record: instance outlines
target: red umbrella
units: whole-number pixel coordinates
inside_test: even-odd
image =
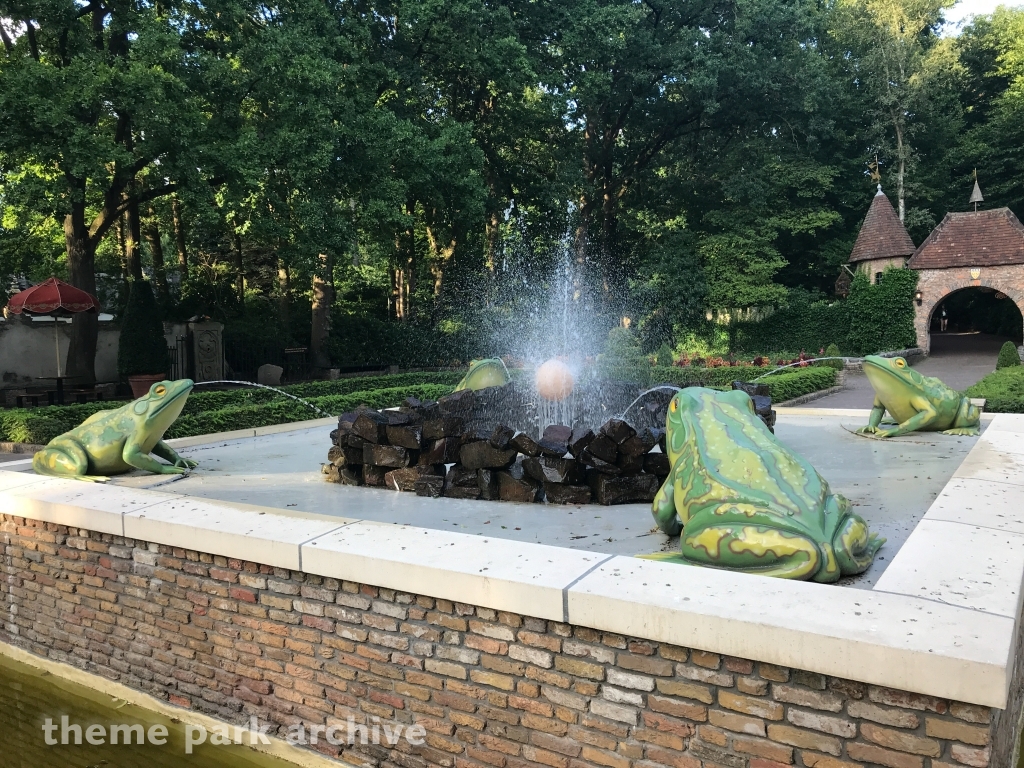
[[[58,279],[51,277],[42,283],[19,292],[10,298],[6,309],[11,313],[18,314],[24,312],[28,314],[54,317],[89,311],[96,311],[100,308],[97,299],[89,293],[68,284]],[[57,368],[58,380],[61,376],[61,368],[56,319],[54,325],[55,344],[57,348]]]

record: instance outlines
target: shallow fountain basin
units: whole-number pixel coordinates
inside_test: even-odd
[[[106,486],[0,471],[0,511],[31,518],[473,604],[999,708],[1007,706],[1024,561],[1024,416],[986,416],[981,438],[917,435],[886,441],[863,439],[848,432],[866,421],[868,412],[779,409],[778,438],[810,459],[836,491],[848,495],[873,528],[889,538],[872,569],[843,588],[641,560],[630,555],[678,546],[656,531],[646,505],[564,507],[416,497],[412,494],[327,484],[318,472],[333,419],[173,441],[180,452],[201,462],[201,469],[186,478],[129,474]]]

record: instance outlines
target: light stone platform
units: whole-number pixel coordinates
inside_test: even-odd
[[[1005,709],[1014,666],[1024,555],[1024,416],[1000,415],[987,419],[984,434],[976,439],[918,436],[890,442],[858,439],[841,429],[863,423],[866,413],[780,412],[779,438],[805,453],[839,492],[862,495],[858,510],[887,534],[903,532],[903,546],[892,546],[870,589],[847,589],[641,560],[611,551],[603,531],[625,531],[649,514],[645,506],[578,508],[422,499],[406,494],[331,486],[307,468],[308,479],[295,480],[289,463],[324,454],[329,421],[265,430],[275,435],[222,435],[178,441],[178,449],[204,462],[204,472],[172,483],[165,478],[125,478],[116,486],[40,477],[8,464],[0,473],[0,512],[519,613],[983,705]],[[405,502],[410,517],[428,503],[444,510],[449,526],[391,519]],[[625,553],[659,548],[648,517],[630,539]],[[565,536],[569,511],[573,530],[593,534],[586,526],[608,526],[583,546]],[[519,540],[538,535],[522,523],[547,519],[552,543]],[[341,500],[329,509],[312,503],[326,491]],[[468,528],[472,515],[492,520],[482,531]],[[800,448],[799,440],[812,436],[815,444]]]

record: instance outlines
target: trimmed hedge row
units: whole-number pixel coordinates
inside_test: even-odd
[[[190,397],[182,414],[166,433],[167,438],[185,437],[216,432],[259,427],[318,418],[320,414],[304,404],[263,389],[246,389],[223,392],[197,393]],[[440,374],[421,373],[348,379],[336,382],[315,382],[287,388],[290,393],[302,386],[304,393],[326,392],[320,395],[307,394],[304,399],[324,411],[336,415],[365,404],[374,408],[392,407],[409,397],[436,399],[449,393],[461,374],[444,372]],[[44,445],[58,435],[76,427],[90,415],[117,405],[108,402],[0,411],[0,440]],[[658,367],[651,369],[651,381],[683,387],[692,386],[727,388],[734,379],[748,381],[764,374],[764,369],[745,366],[707,369],[698,368]],[[835,370],[827,367],[807,367],[768,375],[761,380],[768,385],[774,402],[780,402],[832,386],[835,380]],[[355,389],[355,383],[362,383],[366,389]]]
[[[202,434],[260,427],[319,418],[321,415],[302,403],[285,398],[279,398],[271,402],[254,405],[230,406],[197,414],[182,415],[164,435],[168,438],[185,437]],[[337,415],[364,405],[374,408],[392,407],[409,397],[424,399],[436,399],[451,392],[452,387],[444,384],[422,384],[354,392],[350,394],[305,398],[312,404],[332,415]]]
[[[983,378],[965,391],[966,396],[986,399],[985,411],[1003,413],[1024,413],[1024,367],[1018,365],[997,370]]]
[[[716,368],[664,367],[655,367],[653,377],[656,383],[683,387],[696,386],[715,388],[728,388],[732,381],[750,381],[765,374],[765,369],[750,366]],[[773,402],[778,403],[834,386],[836,377],[836,369],[823,365],[803,368],[792,368],[760,378],[760,382],[768,385]]]

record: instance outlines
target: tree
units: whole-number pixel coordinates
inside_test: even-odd
[[[906,217],[906,177],[915,157],[913,138],[919,127],[917,116],[928,96],[927,79],[923,76],[929,51],[938,42],[937,29],[942,20],[942,11],[953,5],[953,0],[839,0],[830,32],[850,52],[852,65],[851,77],[866,97],[872,119],[866,135],[884,159],[891,159],[894,168],[898,215],[902,222]]]
[[[213,49],[227,40],[232,22],[244,25],[237,6],[224,6],[216,12],[188,0],[137,3],[124,0],[94,0],[86,4],[71,1],[0,0],[0,18],[14,19],[18,37],[7,35],[0,63],[0,172],[5,180],[5,193],[19,204],[62,221],[70,281],[76,286],[95,294],[95,249],[121,216],[127,217],[132,276],[139,278],[140,207],[174,191],[181,184],[201,180],[208,155],[210,116],[221,113],[227,92],[212,93],[204,80]],[[69,374],[92,382],[98,327],[95,313],[81,313],[74,318],[68,360]]]

